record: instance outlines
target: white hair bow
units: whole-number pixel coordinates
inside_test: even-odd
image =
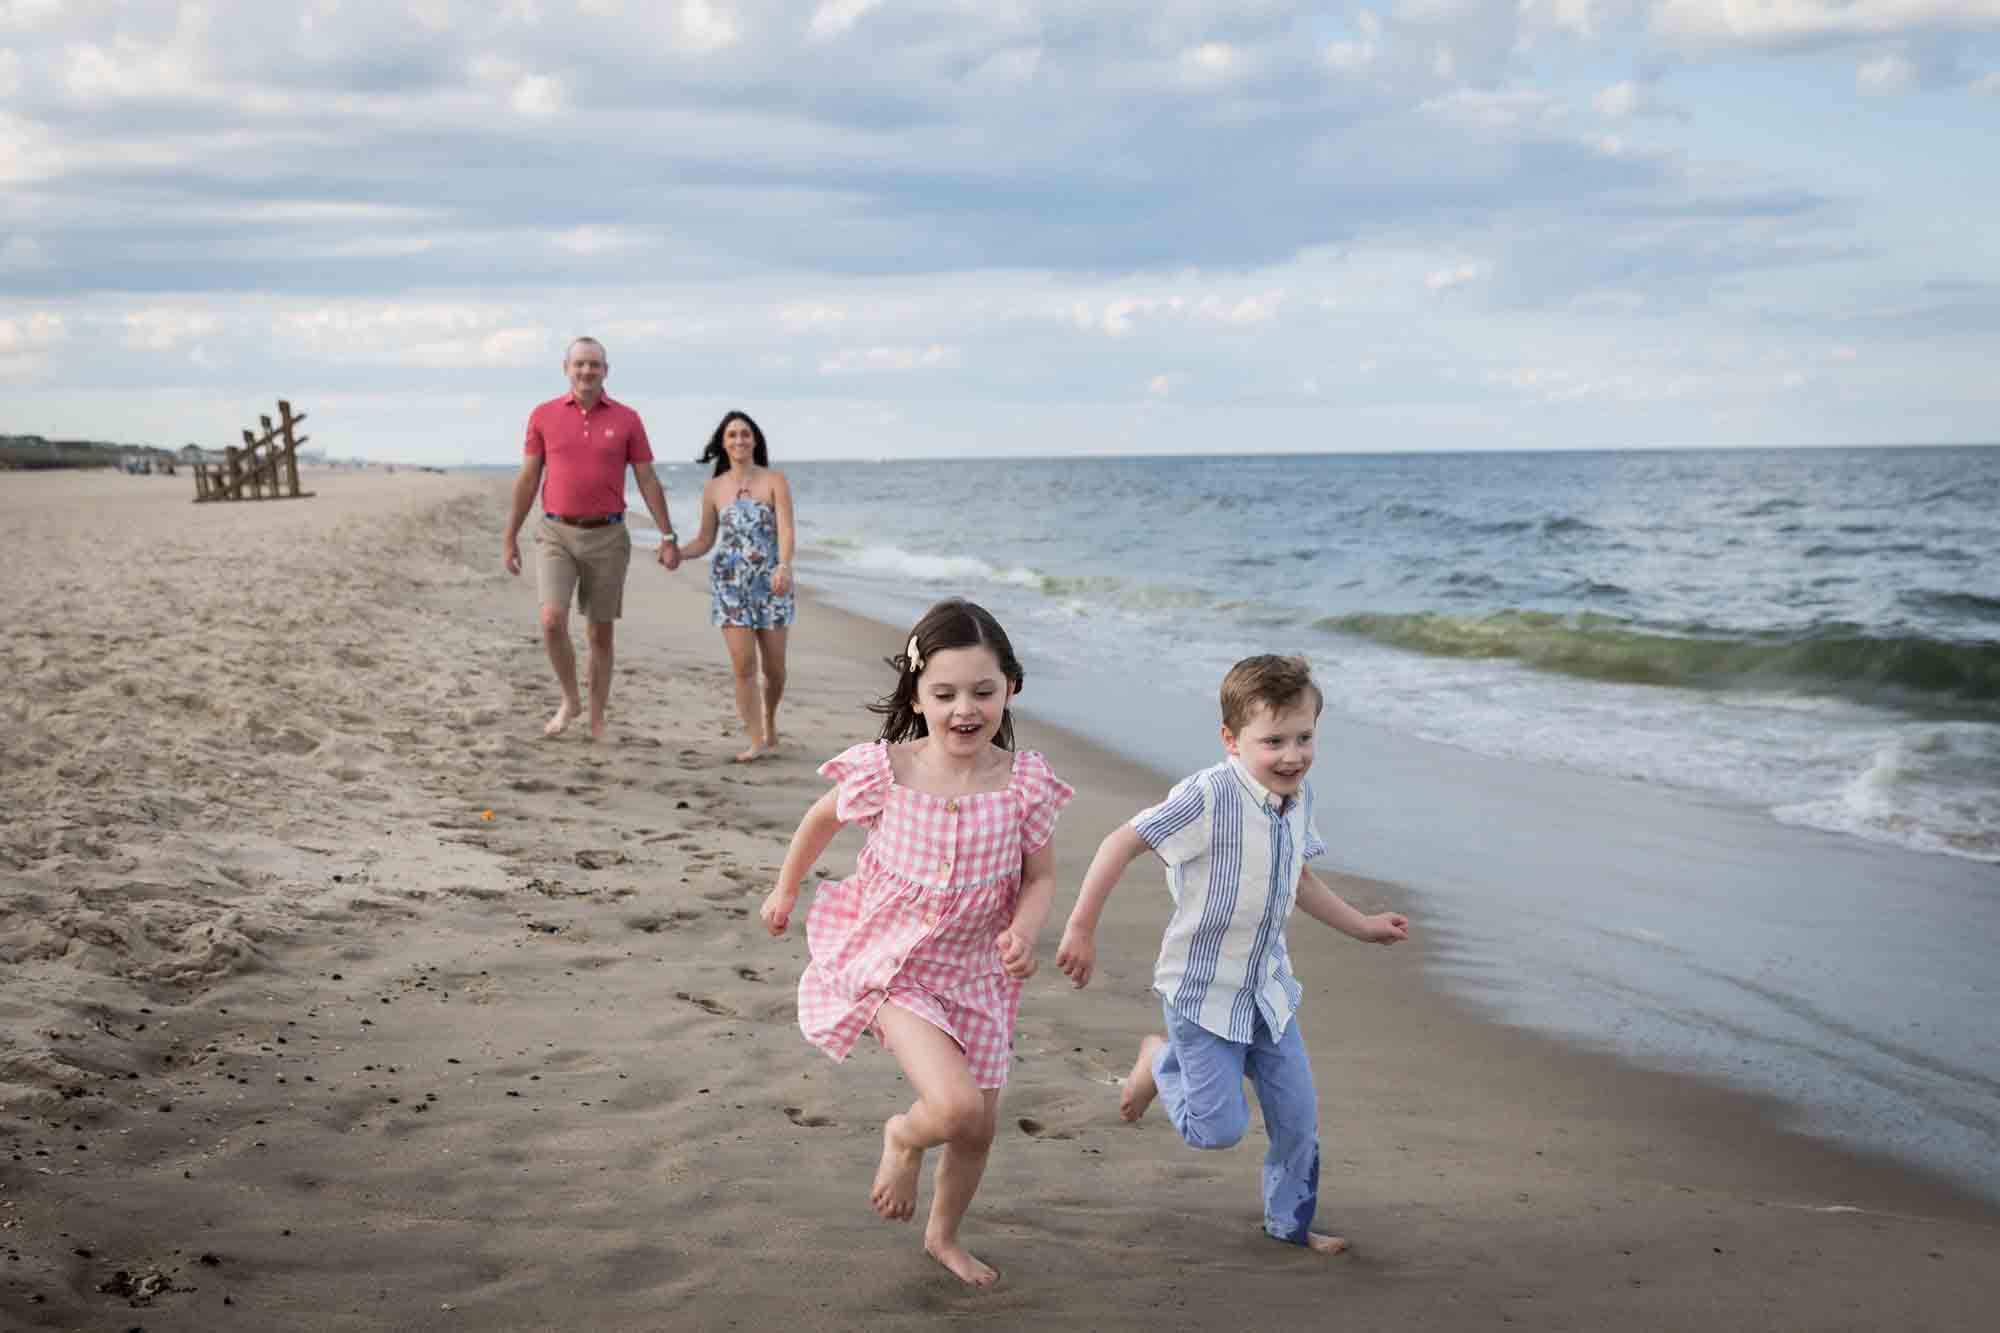
[[[916,636],[912,635],[909,639],[906,648],[905,655],[909,670],[914,674],[921,673],[924,663],[918,651],[918,642]]]

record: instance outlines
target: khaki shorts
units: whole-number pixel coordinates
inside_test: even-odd
[[[602,623],[612,622],[621,617],[623,588],[630,561],[632,544],[626,522],[617,522],[598,527],[584,528],[558,523],[544,516],[540,519],[535,538],[538,583],[542,605],[554,605],[568,611],[573,596],[587,621]]]

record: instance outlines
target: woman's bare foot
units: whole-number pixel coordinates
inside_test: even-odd
[[[1324,1255],[1336,1255],[1347,1251],[1349,1247],[1348,1242],[1343,1238],[1309,1231],[1305,1244],[1308,1249]]]
[[[1121,1082],[1120,1111],[1121,1117],[1128,1122],[1138,1122],[1157,1096],[1158,1089],[1153,1072],[1153,1063],[1156,1053],[1165,1043],[1165,1038],[1153,1033],[1142,1040],[1135,1063],[1129,1075]]]
[[[926,1235],[925,1252],[969,1286],[983,1288],[993,1285],[1000,1276],[997,1270],[979,1260],[954,1240],[946,1240]]]
[[[760,740],[753,740],[750,746],[735,756],[735,761],[739,763],[748,763],[757,761],[770,753],[771,747]]]
[[[922,1151],[904,1147],[898,1134],[905,1117],[899,1114],[885,1122],[883,1133],[883,1153],[870,1195],[871,1204],[883,1219],[893,1221],[908,1220],[913,1214],[923,1155]]]
[[[563,733],[582,711],[581,704],[566,701],[561,704],[556,712],[544,726],[544,735],[553,738]]]

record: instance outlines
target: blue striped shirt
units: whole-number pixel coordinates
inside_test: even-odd
[[[1165,800],[1133,817],[1133,830],[1163,859],[1174,908],[1155,967],[1154,988],[1178,1014],[1219,1036],[1247,1044],[1252,1038],[1255,1017],[1260,1011],[1273,1038],[1282,1035],[1296,1011],[1301,991],[1290,964],[1284,931],[1305,862],[1327,851],[1312,823],[1313,793],[1308,781],[1295,797],[1282,801],[1255,781],[1238,760],[1231,759],[1179,781]]]

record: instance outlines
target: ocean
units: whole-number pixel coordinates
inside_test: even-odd
[[[1418,887],[1451,985],[1498,1017],[1756,1088],[1795,1108],[1803,1126],[1948,1174],[2000,1199],[2000,1044],[1991,1021],[2000,973],[2000,448],[1941,448],[1189,457],[784,463],[797,500],[799,581],[818,597],[901,626],[950,593],[985,603],[1007,627],[1028,673],[1021,707],[1175,773],[1213,761],[1219,676],[1252,651],[1305,654],[1328,697],[1315,780],[1335,865]],[[702,471],[684,463],[661,471],[684,516]]]

